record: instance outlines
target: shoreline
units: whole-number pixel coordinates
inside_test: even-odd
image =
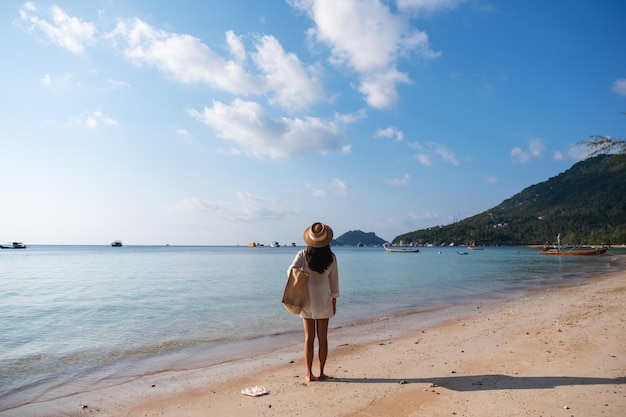
[[[142,376],[126,383],[51,401],[31,404],[2,412],[0,416],[100,416],[104,417],[237,415],[298,416],[346,416],[411,415],[418,412],[433,416],[466,415],[621,415],[626,409],[626,335],[623,330],[626,319],[626,268],[621,264],[620,271],[587,278],[569,285],[535,289],[508,299],[453,306],[436,311],[405,315],[354,326],[334,328],[329,332],[329,356],[325,372],[333,379],[305,384],[300,335],[277,349],[251,358],[185,371],[170,371]],[[240,389],[262,384],[270,394],[253,398],[241,394]]]

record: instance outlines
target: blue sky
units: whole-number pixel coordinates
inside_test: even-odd
[[[400,234],[469,217],[494,206],[525,188],[561,173],[587,154],[577,143],[597,133],[623,139],[626,125],[626,1],[363,0],[211,1],[94,0],[90,1],[3,1],[0,7],[0,45],[3,52],[0,105],[0,240],[40,244],[106,244],[117,238],[128,244],[193,244],[302,243],[302,230],[315,220],[331,224],[337,236],[354,229],[374,233],[388,241]]]

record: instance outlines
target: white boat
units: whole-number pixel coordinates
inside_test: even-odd
[[[9,245],[0,245],[0,248],[3,249],[24,249],[27,247],[24,243],[20,242],[13,242]]]
[[[116,240],[111,243],[112,248],[113,247],[122,247],[123,245],[121,241],[120,240]]]
[[[386,252],[405,253],[418,253],[419,249],[412,247],[389,247],[386,243],[382,245]]]

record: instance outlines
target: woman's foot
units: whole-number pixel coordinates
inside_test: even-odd
[[[305,382],[322,381],[330,379],[332,379],[332,377],[330,377],[327,375],[323,373],[318,376],[315,376],[311,374],[307,374],[305,377]]]

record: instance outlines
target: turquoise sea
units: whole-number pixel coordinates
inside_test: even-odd
[[[139,376],[168,369],[190,369],[270,350],[301,333],[301,320],[286,311],[280,302],[286,279],[287,268],[300,247],[140,246],[34,246],[21,250],[0,250],[0,415],[28,403],[44,402],[81,392],[119,384]],[[337,316],[331,320],[331,327],[353,325],[438,307],[506,298],[534,288],[576,284],[592,275],[618,270],[622,257],[612,250],[600,257],[546,257],[526,247],[490,248],[461,255],[456,252],[467,248],[422,248],[419,254],[386,253],[382,248],[358,247],[332,247],[338,259],[341,291]]]

